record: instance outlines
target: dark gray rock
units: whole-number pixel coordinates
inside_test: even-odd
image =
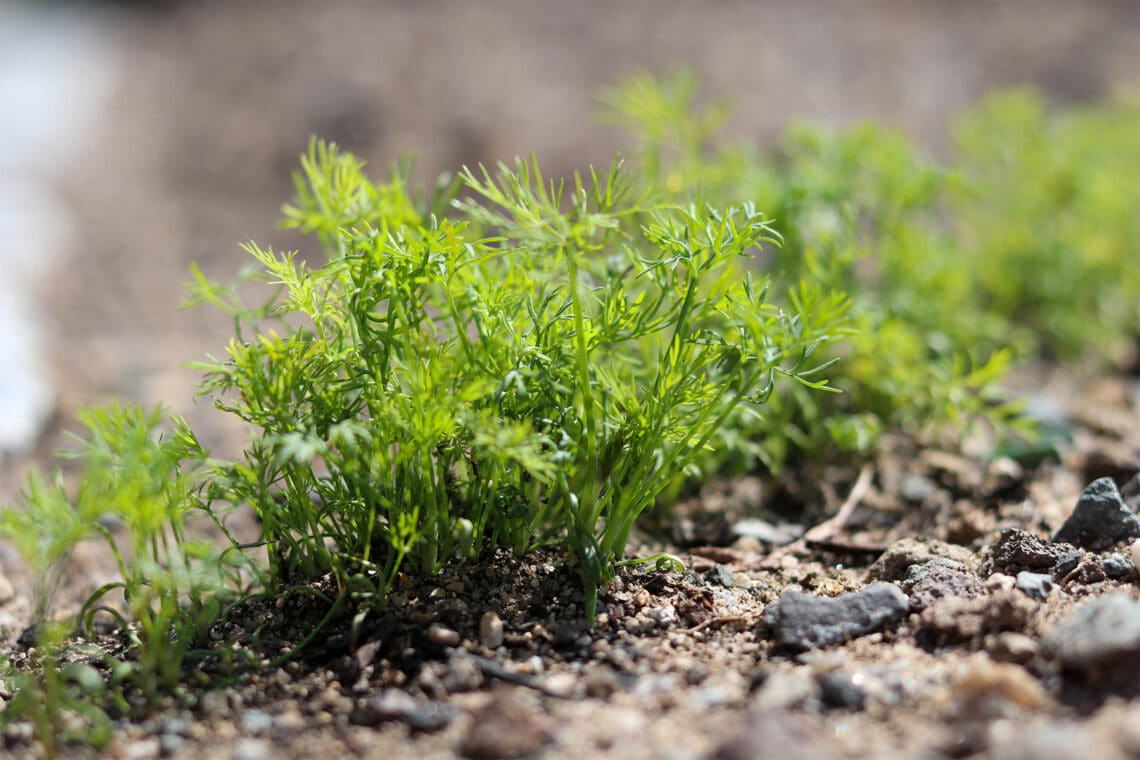
[[[1042,640],[1046,652],[1066,666],[1079,669],[1140,654],[1140,601],[1133,600],[1128,593],[1117,593],[1089,601],[1081,605],[1066,619],[1054,627]]]
[[[1010,528],[1003,530],[990,549],[991,572],[1001,572],[1012,575],[1024,571],[1039,572],[1051,570],[1064,557],[1074,552],[1074,547],[1066,544],[1051,543],[1031,533],[1022,530]]]
[[[822,702],[830,708],[861,710],[864,706],[867,697],[862,689],[854,683],[849,675],[839,672],[822,673],[818,678]]]
[[[1049,574],[1023,571],[1018,573],[1016,578],[1017,588],[1030,597],[1035,599],[1042,600],[1048,597],[1049,593],[1053,587],[1053,577]]]
[[[1123,580],[1131,577],[1135,571],[1135,569],[1131,561],[1122,555],[1117,553],[1113,553],[1100,560],[1100,566],[1108,578],[1116,580]]]
[[[892,584],[879,582],[871,584],[860,591],[831,598],[819,597],[793,591],[785,592],[777,603],[766,609],[765,620],[772,629],[779,644],[796,649],[807,649],[834,645],[877,631],[892,628],[908,613],[909,602],[901,590]]]
[[[1053,573],[1055,578],[1064,578],[1077,568],[1084,556],[1083,552],[1074,549],[1061,557],[1053,567]]]
[[[1140,519],[1124,500],[1114,481],[1106,477],[1096,480],[1085,489],[1071,514],[1055,535],[1054,541],[1071,543],[1083,548],[1096,550],[1108,547],[1119,541],[1140,538]]]
[[[712,585],[716,585],[728,588],[732,588],[734,584],[734,573],[724,565],[716,564],[704,574],[705,581]]]

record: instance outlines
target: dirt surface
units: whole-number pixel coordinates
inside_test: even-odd
[[[223,672],[204,662],[200,678],[221,686],[179,694],[146,719],[119,721],[109,757],[542,757],[547,758],[1140,757],[1140,634],[1135,634],[1140,585],[1129,541],[1083,550],[1050,543],[1090,482],[1111,476],[1135,512],[1134,478],[1140,469],[1140,386],[1136,379],[1039,370],[1017,379],[1039,407],[1061,421],[1060,455],[1037,461],[995,457],[984,439],[961,449],[888,438],[871,464],[800,474],[789,487],[758,477],[711,485],[669,517],[647,522],[634,553],[671,549],[686,559],[685,575],[629,569],[604,593],[597,628],[582,625],[577,576],[554,558],[497,556],[399,587],[387,607],[355,624],[349,610],[280,668],[249,662]],[[90,17],[117,45],[123,75],[90,152],[76,160],[62,188],[82,234],[43,290],[59,396],[57,421],[28,456],[0,461],[0,497],[10,497],[23,467],[46,464],[78,405],[110,396],[166,404],[191,418],[204,440],[224,454],[241,446],[241,432],[191,399],[195,376],[183,363],[224,346],[229,326],[223,317],[175,310],[190,261],[223,279],[245,264],[235,243],[249,239],[285,247],[304,245],[273,229],[295,160],[311,132],[335,139],[368,158],[377,173],[405,151],[419,154],[418,175],[535,150],[551,175],[608,159],[625,137],[595,120],[595,92],[628,72],[690,64],[738,104],[731,131],[769,142],[791,117],[841,124],[869,116],[892,121],[940,151],[953,113],[995,85],[1034,84],[1057,103],[1082,102],[1140,89],[1140,5],[1120,2],[652,4],[433,3],[388,5],[214,4],[116,10]],[[244,647],[257,637],[268,659],[296,645],[327,612],[310,593],[296,592],[241,607],[215,629],[216,640]],[[0,546],[0,646],[18,663],[27,655],[18,640],[30,616],[27,579],[9,551]],[[108,558],[82,546],[62,612],[113,574]],[[885,582],[848,610],[859,625],[828,634],[835,609],[818,612],[792,591],[829,599]],[[1082,617],[1081,604],[1117,595],[1134,601],[1096,618],[1124,619],[1118,639]],[[1,755],[34,756],[28,726],[16,725],[2,737]],[[840,512],[844,523],[807,531]],[[803,609],[815,623],[794,624]]]
[[[686,560],[686,573],[626,568],[602,594],[596,627],[583,623],[579,582],[572,568],[543,553],[521,559],[499,552],[425,580],[402,577],[384,610],[343,609],[310,642],[297,648],[330,609],[313,591],[335,596],[331,578],[239,605],[211,631],[218,647],[259,652],[254,661],[205,659],[185,674],[186,688],[144,719],[120,719],[109,757],[368,757],[857,758],[861,757],[1140,758],[1140,397],[1140,381],[1131,377],[1092,383],[1053,373],[1035,377],[1038,403],[1053,403],[1068,429],[1050,456],[988,459],[890,437],[863,468],[831,468],[823,480],[805,479],[791,490],[755,477],[713,484],[641,532],[639,552],[670,548]],[[3,623],[9,654],[18,665],[27,654],[15,641],[27,601],[17,597],[5,604]],[[11,756],[34,755],[26,725],[16,724],[2,736]],[[843,517],[809,528],[788,518],[814,511]],[[1082,510],[1111,502],[1122,522],[1097,514],[1080,524]],[[92,644],[116,652],[120,637],[110,632]]]

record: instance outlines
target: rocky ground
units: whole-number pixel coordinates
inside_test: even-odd
[[[1055,439],[1055,454],[1022,450],[1022,461],[999,456],[989,460],[893,438],[883,442],[877,459],[860,469],[834,467],[820,480],[788,490],[754,477],[715,483],[645,530],[640,551],[670,548],[686,560],[686,573],[628,569],[603,593],[596,627],[583,623],[578,578],[555,557],[494,554],[429,579],[402,578],[385,609],[359,616],[349,607],[280,667],[268,661],[297,646],[329,609],[304,589],[242,604],[211,632],[218,645],[255,650],[261,659],[225,665],[205,660],[185,676],[188,686],[144,720],[120,721],[107,755],[125,758],[417,757],[670,758],[1140,758],[1140,379],[1128,378],[1077,385],[1065,374],[1038,384],[1066,432]],[[4,751],[15,757],[33,756],[29,724],[14,724],[3,733]],[[7,653],[19,664],[27,652],[13,640],[21,601],[6,604]],[[808,514],[802,498],[833,518],[811,528],[789,516]],[[114,649],[118,639],[110,633],[98,645]],[[312,587],[333,596],[331,579]]]
[[[119,722],[106,755],[117,758],[430,757],[794,758],[859,757],[1140,758],[1140,584],[1137,552],[1140,456],[1140,379],[1040,369],[1014,379],[1050,430],[1055,449],[994,452],[985,440],[938,446],[889,437],[866,466],[835,465],[779,486],[759,476],[712,484],[642,530],[634,553],[673,549],[687,562],[684,575],[628,569],[604,593],[597,627],[583,625],[577,577],[556,558],[495,556],[399,586],[386,609],[354,621],[348,610],[280,667],[241,661],[221,670],[209,660],[187,675],[186,688],[145,719]],[[195,375],[182,364],[224,344],[229,326],[224,318],[175,311],[190,260],[220,278],[240,268],[239,240],[296,245],[273,226],[296,156],[311,131],[331,137],[370,158],[377,173],[403,151],[417,150],[422,174],[535,149],[552,173],[607,160],[622,138],[593,119],[595,91],[630,71],[693,64],[741,106],[731,129],[767,141],[793,116],[839,123],[875,116],[901,125],[939,149],[953,113],[994,85],[1031,83],[1061,104],[1092,100],[1140,86],[1140,14],[1132,2],[1002,3],[716,4],[664,13],[627,3],[603,10],[497,3],[489,11],[447,3],[369,8],[349,2],[327,11],[300,4],[176,4],[100,17],[121,72],[86,152],[69,164],[57,192],[68,202],[75,234],[39,294],[57,399],[54,422],[32,447],[0,458],[0,499],[11,498],[27,466],[46,466],[78,404],[112,396],[172,405],[220,452],[241,444],[237,432],[191,402]],[[214,630],[216,641],[273,658],[297,645],[327,611],[310,592],[244,603]],[[28,655],[20,638],[30,617],[28,579],[9,550],[0,547],[0,650],[19,665]],[[113,577],[108,560],[86,545],[79,550],[60,611],[72,610],[88,589]],[[0,756],[35,757],[30,724],[14,724],[0,736]]]

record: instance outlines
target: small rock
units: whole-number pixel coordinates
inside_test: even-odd
[[[1114,481],[1106,477],[1097,479],[1085,489],[1071,514],[1055,535],[1054,541],[1071,543],[1086,549],[1098,550],[1114,544],[1119,541],[1140,538],[1140,519],[1125,502]]]
[[[734,574],[729,568],[721,564],[716,564],[703,575],[707,582],[712,585],[718,585],[727,588],[733,588]]]
[[[1073,552],[1075,547],[1062,544],[1051,544],[1029,532],[1011,528],[1003,530],[990,549],[990,564],[993,572],[1001,572],[1013,575],[1024,570],[1039,572],[1052,569],[1061,558]]]
[[[803,532],[803,526],[795,523],[789,523],[773,524],[765,520],[753,518],[743,518],[734,522],[732,526],[733,533],[738,537],[747,537],[755,539],[763,544],[781,546],[796,540]]]
[[[974,554],[966,548],[934,540],[921,541],[916,539],[906,538],[893,543],[869,568],[867,576],[869,580],[890,581],[898,581],[906,577],[906,573],[911,566],[924,564],[935,558],[945,558],[958,562],[968,570],[974,569],[976,562]]]
[[[988,466],[982,487],[983,493],[990,498],[1006,494],[1023,483],[1025,479],[1024,468],[1014,460],[1008,457],[997,457]]]
[[[909,592],[910,611],[919,612],[932,604],[939,599],[951,596],[969,598],[985,595],[985,587],[981,580],[971,573],[967,573],[961,564],[944,558],[937,558],[924,564],[911,566],[908,570],[906,578],[898,585]]]
[[[1030,636],[1020,633],[1008,631],[1002,633],[987,635],[984,641],[984,648],[994,661],[1022,665],[1029,662],[1037,655],[1039,648],[1037,641]]]
[[[830,672],[819,675],[818,680],[822,701],[826,706],[831,708],[861,710],[865,704],[866,696],[862,689],[846,674],[839,672]]]
[[[1077,568],[1084,556],[1083,552],[1079,550],[1074,550],[1063,555],[1054,566],[1053,571],[1054,576],[1059,579],[1063,579]]]
[[[235,742],[232,755],[232,760],[263,760],[270,755],[270,746],[266,741],[258,739],[241,738]]]
[[[907,614],[909,607],[908,599],[899,588],[889,583],[873,583],[859,591],[832,598],[818,597],[794,591],[784,592],[779,601],[765,610],[765,620],[773,628],[777,642],[782,645],[798,649],[805,649],[834,645],[877,631],[892,628]]]
[[[1107,580],[1107,575],[1099,562],[1094,559],[1090,559],[1085,561],[1080,562],[1075,569],[1065,575],[1062,579],[1066,584],[1089,585],[1102,582]]]
[[[159,756],[161,749],[161,743],[159,737],[150,737],[132,742],[128,746],[126,754],[127,760],[150,760]]]
[[[821,694],[821,686],[811,674],[802,668],[795,670],[779,670],[769,673],[755,696],[753,705],[762,710],[790,709],[800,707],[811,700],[818,699]]]
[[[504,628],[502,620],[496,612],[492,611],[486,611],[480,619],[480,641],[483,646],[489,649],[495,649],[502,645],[504,640]]]
[[[467,653],[461,650],[449,658],[446,664],[446,670],[440,677],[441,684],[448,694],[453,694],[473,691],[479,688],[483,682],[483,673]]]
[[[1132,563],[1121,554],[1114,553],[1100,560],[1100,566],[1108,578],[1116,580],[1120,580],[1128,578],[1134,573],[1135,569]]]
[[[257,735],[272,729],[274,721],[271,716],[259,710],[250,709],[241,713],[239,720],[242,729],[250,734]]]
[[[463,712],[460,708],[442,703],[427,702],[419,705],[413,712],[404,718],[403,722],[414,732],[433,733],[444,729],[457,719]]]
[[[186,739],[177,734],[165,733],[159,737],[159,742],[160,756],[167,757],[177,754],[186,744]]]
[[[429,641],[440,646],[449,647],[457,646],[461,641],[460,635],[455,631],[443,625],[437,623],[433,623],[428,627],[426,636]]]
[[[1140,572],[1140,538],[1131,545],[1130,550],[1131,560],[1137,571]]]
[[[1048,595],[1053,588],[1053,579],[1051,575],[1026,571],[1018,572],[1016,580],[1017,588],[1030,597],[1034,599],[1042,600],[1048,597]]]
[[[416,699],[409,694],[399,689],[388,688],[373,696],[359,702],[350,716],[351,724],[373,727],[388,721],[403,721],[417,709],[418,703]]]
[[[918,632],[920,641],[928,646],[956,641],[976,639],[990,633],[998,633],[1004,631],[1021,631],[1027,626],[1037,606],[1036,602],[1013,590],[995,592],[988,596],[968,599],[957,597],[948,597],[937,601],[920,614]]]
[[[919,473],[910,472],[904,476],[900,485],[900,493],[905,500],[912,503],[921,503],[934,494],[938,488],[930,479]]]
[[[1127,593],[1115,593],[1083,603],[1066,619],[1050,630],[1043,640],[1045,651],[1068,667],[1080,669],[1128,655],[1140,654],[1140,601],[1133,600]]]
[[[1041,684],[1022,668],[1015,665],[994,662],[984,655],[975,655],[968,658],[953,675],[940,701],[947,705],[951,714],[960,719],[991,719],[1011,716],[1022,710],[1029,710],[1041,707],[1047,702],[1048,698]]]
[[[465,757],[475,760],[498,758],[521,758],[535,753],[552,740],[552,735],[541,713],[521,702],[508,691],[497,691],[486,705],[472,714],[472,721],[459,746],[459,752]]]

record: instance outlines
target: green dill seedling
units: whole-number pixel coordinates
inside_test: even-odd
[[[179,684],[186,653],[204,644],[206,630],[241,587],[237,569],[248,564],[241,558],[188,535],[188,522],[196,516],[206,516],[207,505],[198,495],[207,456],[184,422],[175,419],[172,433],[160,432],[162,411],[112,405],[83,410],[78,414],[87,431],[75,450],[62,453],[83,463],[77,485],[70,492],[59,479],[49,484],[33,475],[24,494],[24,509],[7,508],[0,512],[0,533],[14,542],[36,575],[37,625],[44,630],[58,630],[48,607],[58,585],[67,556],[79,541],[89,538],[103,539],[115,560],[121,579],[98,588],[83,605],[79,622],[90,638],[95,615],[109,614],[130,639],[132,657],[118,668],[120,682],[126,678],[148,701]],[[123,605],[107,602],[112,592],[121,592]]]
[[[243,459],[218,470],[232,500],[253,504],[263,522],[276,578],[365,569],[381,600],[402,566],[433,574],[452,556],[475,557],[488,542],[524,552],[540,545],[565,545],[573,553],[584,581],[587,617],[594,617],[597,588],[613,576],[637,516],[704,453],[724,422],[740,408],[764,404],[781,376],[825,390],[815,352],[844,333],[846,300],[805,283],[795,310],[765,304],[766,282],[740,267],[739,261],[778,241],[764,217],[750,205],[717,209],[704,204],[645,206],[622,167],[567,183],[544,181],[534,160],[461,176],[468,194],[443,217],[416,208],[399,176],[379,187],[366,180],[358,160],[318,141],[304,159],[295,203],[285,209],[288,224],[318,235],[326,262],[316,266],[249,245],[269,281],[284,288],[275,315],[279,324],[245,343],[232,342],[227,360],[208,365],[207,391],[256,431]]]
[[[769,211],[784,244],[767,252],[764,264],[779,282],[811,281],[851,296],[851,331],[845,340],[827,347],[829,357],[843,359],[831,373],[832,384],[845,390],[842,396],[807,393],[793,387],[772,399],[761,416],[744,417],[725,427],[709,469],[748,465],[758,459],[776,473],[790,462],[826,461],[842,451],[867,453],[882,430],[895,429],[917,435],[966,428],[976,418],[1003,429],[1014,423],[1014,409],[995,398],[995,385],[1012,359],[1007,347],[1021,345],[1006,319],[985,309],[970,270],[962,266],[959,245],[944,225],[946,198],[956,178],[919,154],[901,135],[868,124],[835,135],[809,127],[795,128],[768,154],[747,143],[716,140],[726,110],[723,102],[701,105],[697,80],[687,73],[663,79],[636,77],[604,96],[609,112],[636,136],[639,161],[647,167],[646,183],[655,197],[667,203],[694,191],[713,204],[727,198],[746,199]],[[797,292],[791,287],[770,293],[773,303],[795,310]]]
[[[1030,335],[1039,353],[1069,361],[1090,360],[1099,365],[1120,366],[1136,351],[1140,330],[1140,150],[1140,105],[1092,106],[1051,115],[1039,97],[1027,91],[994,94],[960,119],[956,129],[957,159],[963,178],[952,203],[956,233],[962,241],[962,267],[972,272],[987,311],[1004,315]]]

